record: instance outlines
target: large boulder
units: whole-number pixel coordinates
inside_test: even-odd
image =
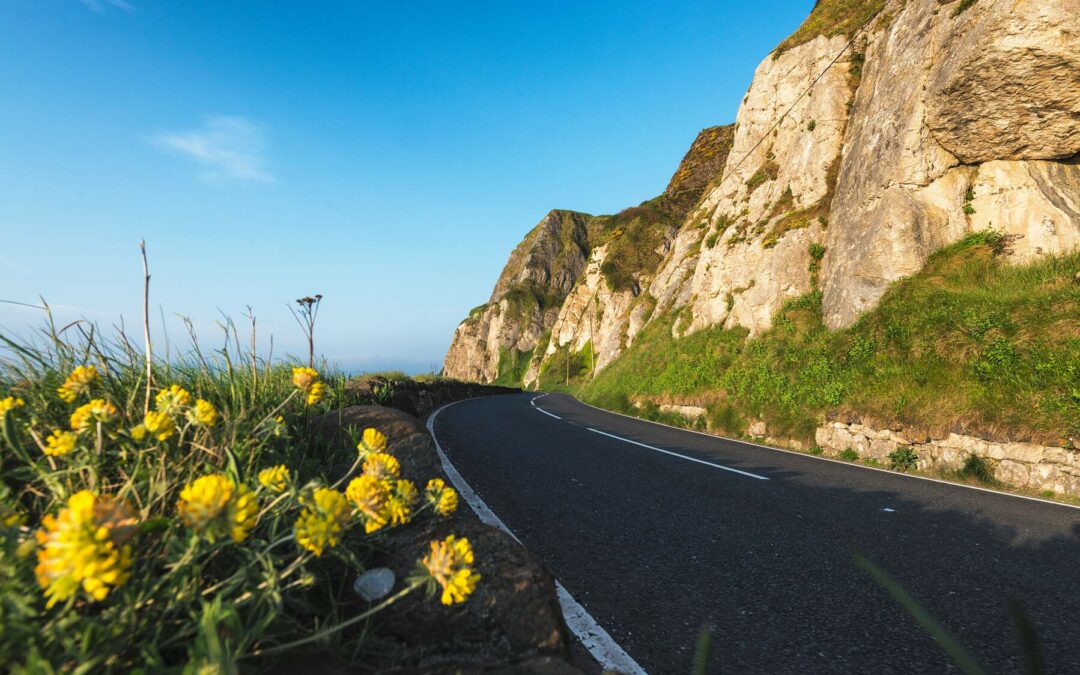
[[[486,669],[533,661],[545,658],[565,661],[568,655],[568,633],[563,620],[552,577],[531,553],[503,532],[463,515],[453,518],[428,521],[417,526],[394,530],[385,539],[386,555],[376,562],[391,568],[400,580],[413,572],[417,559],[426,553],[432,540],[442,539],[451,534],[469,539],[474,551],[477,569],[482,578],[474,594],[463,605],[445,606],[438,599],[415,595],[393,606],[379,618],[376,631],[377,646],[396,662],[407,664],[411,672],[445,672],[455,667]],[[514,672],[573,672],[572,670],[522,670]]]

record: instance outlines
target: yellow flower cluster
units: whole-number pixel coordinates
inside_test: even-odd
[[[96,367],[92,366],[79,366],[75,368],[65,381],[57,390],[59,397],[66,403],[73,403],[81,395],[89,395],[92,386],[98,382],[100,377]]]
[[[0,422],[2,422],[9,411],[22,407],[26,404],[23,399],[11,396],[9,396],[0,400]]]
[[[190,422],[195,425],[208,428],[214,426],[218,417],[218,412],[212,404],[202,399],[198,399],[193,407],[187,412],[187,416]]]
[[[110,591],[124,583],[129,576],[132,559],[130,546],[125,543],[134,531],[134,518],[129,507],[122,502],[84,490],[71,496],[58,516],[47,515],[42,522],[42,527],[36,534],[38,545],[38,563],[35,574],[48,599],[47,607],[72,597],[81,587],[93,600],[100,601],[106,598]]]
[[[315,383],[319,381],[320,375],[317,371],[309,367],[294,367],[292,370],[292,382],[297,388],[303,391],[307,391]]]
[[[243,542],[256,523],[259,509],[255,496],[244,484],[236,484],[223,473],[202,476],[186,486],[180,493],[180,499],[177,504],[181,521],[211,542],[227,534],[236,542]]]
[[[396,458],[384,452],[367,452],[363,465],[362,475],[352,480],[347,487],[346,494],[353,503],[360,515],[367,533],[372,533],[388,525],[394,526],[409,522],[418,493],[411,481],[400,479],[400,464]],[[373,447],[386,448],[385,436],[369,428],[364,435]],[[361,453],[365,453],[365,441],[360,444]]]
[[[292,381],[295,386],[307,395],[305,400],[307,405],[314,405],[321,401],[326,395],[326,387],[320,378],[320,374],[314,369],[307,367],[294,367],[292,371]]]
[[[336,490],[325,488],[320,488],[315,490],[310,500],[306,502],[303,510],[295,525],[295,536],[299,545],[320,557],[326,549],[337,545],[350,517],[350,509],[346,497]]]
[[[444,541],[431,541],[431,552],[422,558],[421,564],[432,580],[442,587],[441,603],[449,605],[463,602],[475,589],[481,577],[472,567],[474,556],[470,543],[466,538],[459,539],[450,534]]]
[[[183,414],[192,425],[207,428],[212,427],[217,421],[218,413],[215,407],[207,401],[198,398],[192,405],[193,398],[189,392],[175,383],[155,396],[155,411],[151,411],[146,414],[142,423],[131,429],[132,437],[141,442],[148,434],[160,441],[166,441],[177,432],[177,417]]]
[[[435,512],[442,516],[448,516],[452,514],[456,511],[458,504],[458,496],[456,491],[451,487],[447,486],[441,478],[433,478],[427,483],[425,491],[425,496],[427,500],[432,506]]]
[[[119,410],[111,403],[102,399],[95,399],[77,408],[70,417],[70,426],[73,431],[80,432],[90,430],[96,423],[107,424],[116,420],[119,415]]]
[[[138,440],[145,433],[152,435],[160,441],[164,441],[170,438],[176,432],[176,426],[174,420],[169,414],[159,411],[151,411],[146,413],[144,420],[141,426],[144,431],[140,433],[139,426],[133,430],[133,434]]]
[[[400,473],[400,465],[397,459],[392,455],[382,452],[368,454],[363,463],[363,474],[372,476],[381,480],[391,480],[397,478]]]
[[[290,473],[285,465],[278,465],[260,471],[258,475],[258,481],[260,484],[274,492],[281,492],[285,490],[288,485],[290,478]]]
[[[155,396],[155,406],[157,411],[171,415],[179,413],[185,408],[189,407],[193,401],[190,393],[178,385],[174,384],[168,388],[162,390]]]
[[[375,532],[385,526],[390,520],[389,508],[390,490],[388,482],[380,480],[370,475],[363,475],[352,480],[347,487],[346,495],[356,508],[359,513],[367,533]]]
[[[67,431],[56,429],[47,437],[44,449],[44,454],[52,456],[61,456],[69,454],[74,450],[77,442],[77,435],[71,431]]]
[[[363,458],[370,453],[375,453],[384,452],[387,446],[387,439],[385,435],[373,428],[366,428],[362,435],[362,439],[357,447],[359,456]]]

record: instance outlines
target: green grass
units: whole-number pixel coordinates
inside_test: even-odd
[[[976,482],[993,487],[998,486],[999,482],[994,476],[994,472],[992,467],[986,459],[973,455],[969,455],[961,468],[951,473],[951,476],[947,471],[946,476],[952,478],[964,481]],[[1049,496],[1053,497],[1055,493],[1051,492]]]
[[[595,360],[592,342],[588,341],[580,351],[572,351],[569,345],[558,347],[554,353],[546,358],[540,370],[538,377],[539,388],[551,391],[561,390],[587,382],[592,373]]]
[[[838,35],[853,36],[855,32],[886,4],[886,0],[819,0],[811,13],[793,34],[780,43],[774,52],[774,56],[778,56],[788,50],[810,41],[819,36],[833,37]],[[974,0],[962,0],[963,3]]]
[[[662,257],[657,251],[666,238],[679,228],[682,211],[672,198],[663,195],[611,216],[602,216],[595,218],[591,226],[599,229],[596,246],[607,243],[609,249],[600,270],[611,290],[639,292],[638,279],[640,275],[653,273],[659,265]]]
[[[520,387],[535,350],[522,351],[511,348],[501,348],[498,364],[498,377],[490,384],[513,387]],[[546,341],[539,343],[546,345]]]
[[[821,321],[820,293],[815,292],[789,302],[775,316],[773,329],[749,341],[744,330],[712,327],[677,340],[670,335],[676,317],[670,315],[647,326],[631,348],[577,391],[587,401],[617,410],[632,410],[631,396],[652,400],[679,398],[705,405],[724,405],[744,418],[766,419],[771,433],[809,440],[827,410],[849,410],[884,426],[913,427],[934,434],[960,431],[1003,434],[1058,445],[1080,433],[1080,285],[1074,279],[1080,271],[1080,253],[1046,258],[1021,267],[1006,264],[1000,254],[1008,242],[993,233],[977,233],[932,255],[921,273],[893,284],[876,307],[848,329],[830,332]]]

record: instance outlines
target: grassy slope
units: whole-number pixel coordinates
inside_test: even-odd
[[[935,434],[962,430],[1056,443],[1080,434],[1080,285],[1074,279],[1080,268],[1080,253],[1020,266],[1006,265],[993,251],[1001,244],[987,235],[974,235],[933,255],[921,273],[892,285],[878,307],[849,329],[831,333],[820,322],[820,296],[815,292],[787,304],[776,316],[773,329],[754,340],[745,340],[745,331],[710,328],[678,340],[670,337],[674,316],[652,323],[636,340],[632,348],[589,382],[579,381],[575,390],[586,400],[614,409],[631,410],[631,397],[708,403],[711,427],[740,433],[747,417],[764,418],[772,431],[808,439],[826,411],[850,411],[868,417],[877,425],[901,425]]]
[[[779,44],[774,53],[778,55],[790,49],[807,42],[819,36],[833,37],[837,35],[850,36],[886,4],[886,0],[819,0],[808,17],[793,34]]]

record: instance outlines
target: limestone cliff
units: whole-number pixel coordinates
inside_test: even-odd
[[[711,326],[745,327],[752,336],[767,329],[783,302],[820,288],[825,322],[832,328],[845,327],[877,303],[890,282],[920,270],[930,252],[973,231],[994,229],[1010,235],[1009,255],[1018,261],[1080,247],[1080,0],[819,0],[806,22],[759,65],[733,125],[702,131],[661,197],[611,217],[579,216],[580,244],[571,264],[556,265],[562,272],[523,275],[525,254],[538,246],[535,229],[515,251],[489,302],[459,327],[446,362],[447,375],[489,381],[499,376],[499,357],[514,363],[516,381],[535,382],[546,363],[563,358],[568,371],[572,353],[589,353],[587,367],[597,371],[619,356],[646,323],[676,313],[676,336]],[[551,300],[509,317],[505,298],[525,282]],[[537,270],[549,270],[560,253],[546,244],[532,257]]]
[[[554,210],[547,214],[514,250],[496,284],[489,302],[472,310],[469,316],[458,327],[444,364],[444,372],[448,377],[485,382],[494,381],[499,375],[500,357],[507,368],[506,360],[520,353],[531,353],[544,333],[551,327],[567,294],[573,287],[584,268],[590,250],[587,226],[590,219],[589,215],[570,211]]]
[[[658,265],[685,216],[726,161],[733,130],[729,127],[711,127],[700,132],[678,167],[663,195],[611,216],[595,216],[571,211],[552,211],[517,245],[495,286],[488,304],[475,308],[458,327],[444,363],[445,376],[487,382],[496,381],[521,384],[523,374],[531,383],[545,355],[572,341],[576,351],[596,333],[604,345],[605,363],[619,351],[617,336],[625,332],[622,326],[630,320],[621,309],[632,305]],[[579,340],[584,306],[603,307],[604,320],[585,323],[592,331]],[[580,283],[588,262],[590,285]],[[591,296],[602,285],[605,297],[596,300]]]
[[[832,327],[847,326],[878,301],[889,282],[919,270],[930,251],[975,230],[991,228],[1017,236],[1011,250],[1018,260],[1080,246],[1080,166],[1066,159],[1080,151],[1080,0],[962,0],[944,5],[935,0],[909,0],[888,26],[874,31],[867,40],[865,72],[853,104],[826,244],[823,279],[825,321]]]

